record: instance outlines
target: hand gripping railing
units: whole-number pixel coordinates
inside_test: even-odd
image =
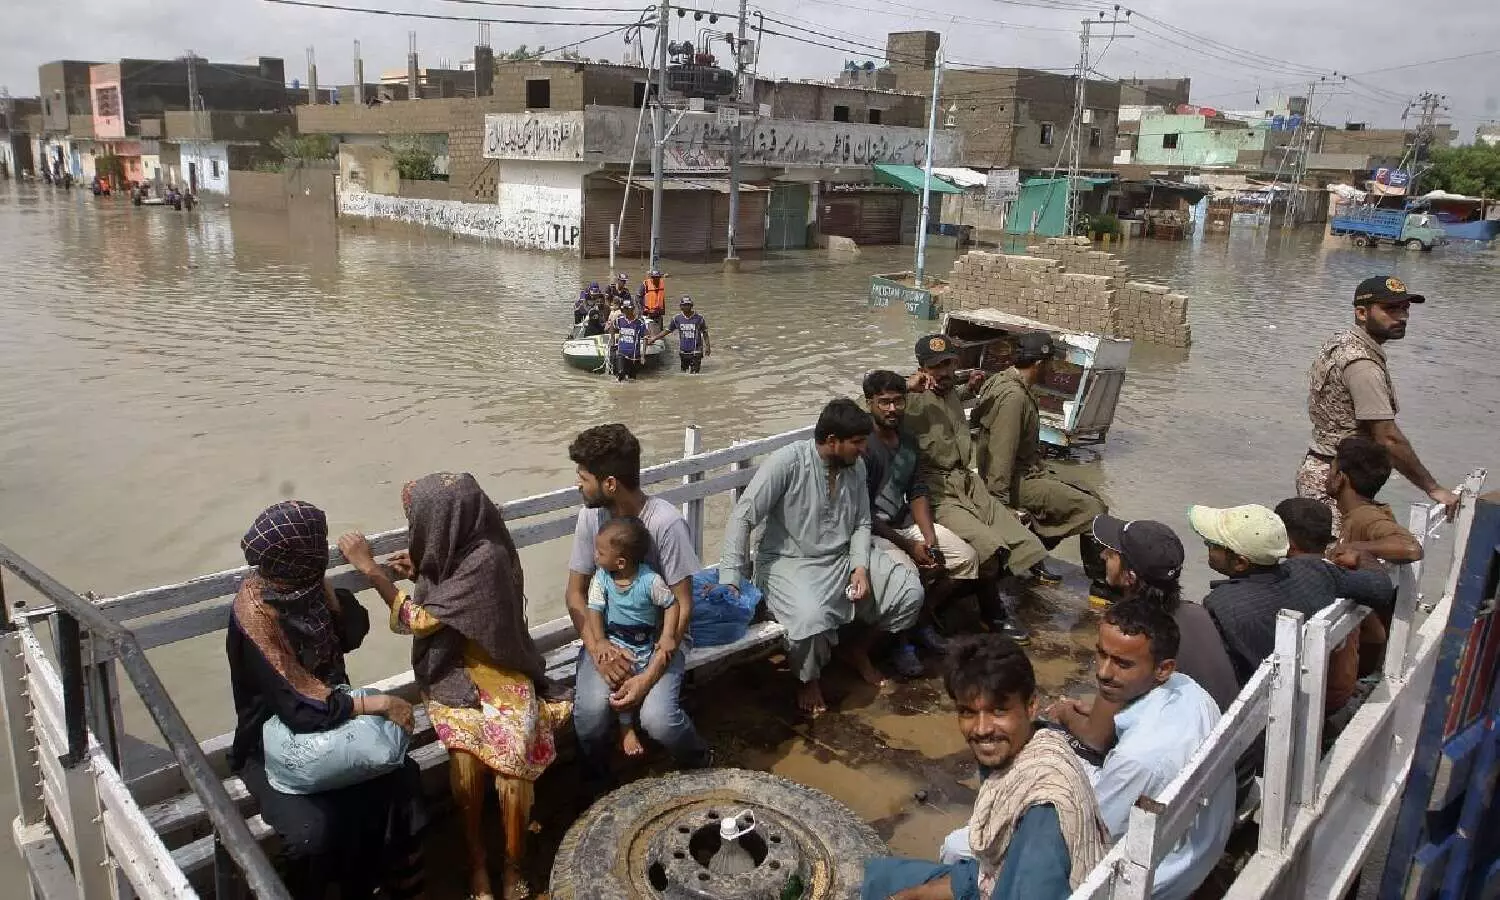
[[[67,746],[64,765],[76,765],[86,757],[88,742],[82,651],[82,629],[86,629],[90,639],[108,644],[176,759],[189,786],[202,803],[215,832],[218,863],[225,852],[242,873],[247,886],[259,900],[291,900],[290,895],[204,756],[199,744],[132,632],[6,546],[0,543],[0,568],[10,570],[55,605]],[[10,610],[0,585],[0,627],[11,628]],[[231,874],[223,864],[216,866],[216,889],[229,887]],[[221,898],[231,896],[230,892],[216,891]]]

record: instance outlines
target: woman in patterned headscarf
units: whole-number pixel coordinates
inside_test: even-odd
[[[288,852],[288,885],[293,897],[321,898],[330,885],[338,885],[342,898],[368,898],[380,886],[388,898],[419,898],[423,893],[420,833],[426,819],[421,807],[420,772],[409,758],[404,768],[362,783],[317,794],[285,795],[266,782],[261,727],[275,715],[295,733],[334,729],[357,715],[382,715],[410,731],[413,711],[403,699],[385,695],[354,697],[340,687],[349,683],[344,654],[358,648],[369,629],[369,617],[350,593],[334,594],[323,580],[329,557],[326,517],[319,508],[301,501],[283,501],[263,511],[240,542],[247,562],[256,569],[245,579],[232,606],[226,642],[237,724],[229,762],[259,804],[262,817],[279,833]]]
[[[392,560],[392,571],[417,583],[413,597],[398,589],[373,558],[367,541],[359,534],[344,535],[338,545],[350,563],[364,573],[390,606],[392,630],[413,635],[412,666],[436,733],[450,753],[450,785],[464,820],[469,857],[471,893],[477,900],[493,900],[481,827],[485,781],[494,773],[504,815],[506,850],[503,886],[504,900],[520,900],[531,893],[522,872],[535,780],[555,759],[554,731],[569,719],[570,703],[549,699],[543,658],[529,635],[521,561],[498,507],[486,496],[472,475],[441,473],[405,485],[402,499],[410,527],[410,555]]]

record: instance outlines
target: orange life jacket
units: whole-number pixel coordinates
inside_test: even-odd
[[[648,279],[643,282],[644,293],[643,306],[643,312],[647,315],[660,317],[664,315],[666,310],[666,292],[664,278]]]

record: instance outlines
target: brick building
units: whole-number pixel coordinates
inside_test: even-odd
[[[946,68],[939,101],[940,113],[963,135],[963,165],[980,170],[1014,167],[1034,172],[1056,168],[1069,162],[1063,143],[1073,115],[1075,88],[1073,76],[1023,68],[993,68],[972,69]],[[1122,86],[1117,82],[1090,80],[1085,85],[1085,122],[1082,128],[1082,166],[1085,171],[1108,171],[1113,163]],[[930,94],[940,37],[935,31],[898,32],[888,35],[887,54],[898,91],[923,95]]]

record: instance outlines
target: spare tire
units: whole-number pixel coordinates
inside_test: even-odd
[[[734,769],[709,769],[646,779],[618,789],[593,804],[569,829],[558,848],[550,878],[551,900],[646,900],[650,898],[747,898],[767,896],[805,900],[852,900],[860,895],[865,860],[888,852],[875,831],[841,803],[816,790],[764,772]],[[704,829],[705,823],[752,809],[775,848],[750,880],[714,879],[701,871],[690,886],[671,881],[657,856],[669,839]],[[690,859],[683,863],[670,863],[673,872],[696,864]],[[774,874],[774,890],[765,890]]]

